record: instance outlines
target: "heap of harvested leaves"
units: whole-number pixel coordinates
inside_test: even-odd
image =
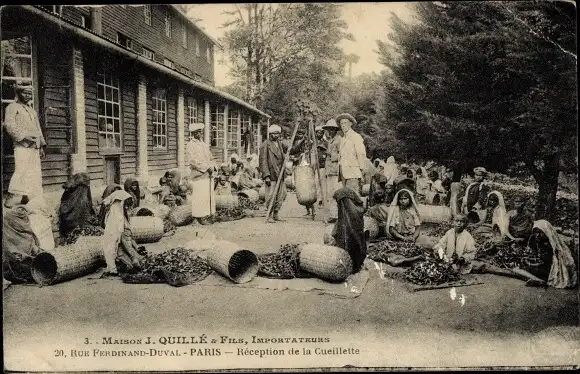
[[[59,237],[59,245],[61,246],[73,244],[77,241],[80,236],[101,236],[104,234],[104,230],[99,226],[87,225],[83,227],[76,227],[70,232],[66,235]]]
[[[277,253],[272,253],[259,256],[259,273],[272,277],[286,279],[290,279],[298,277],[300,271],[299,260],[299,250],[297,244],[286,244],[281,246]]]
[[[541,264],[542,262],[541,258],[545,255],[540,249],[534,248],[534,249],[522,244],[516,243],[503,242],[492,245],[487,245],[478,252],[478,257],[482,257],[486,258],[488,262],[496,266],[507,269],[517,268],[526,268],[530,263]]]
[[[168,283],[175,286],[190,284],[203,280],[213,271],[206,261],[193,254],[188,250],[182,247],[178,247],[159,254],[146,253],[141,264],[141,271],[123,275],[123,281],[130,283]]]
[[[259,210],[260,208],[259,204],[257,202],[253,202],[248,198],[244,196],[239,196],[239,206],[242,210],[246,209],[253,210]]]
[[[422,234],[427,235],[433,237],[440,238],[444,236],[447,231],[453,227],[452,223],[446,222],[445,223],[437,224],[428,224],[422,225],[421,230]]]
[[[430,256],[424,261],[418,262],[414,264],[408,269],[404,273],[405,278],[410,282],[419,285],[436,285],[459,280],[461,275],[454,269],[451,263],[447,263],[440,259]]]
[[[219,220],[223,218],[239,218],[243,216],[244,212],[244,211],[238,204],[238,206],[231,208],[224,208],[216,209],[215,219]]]
[[[375,261],[380,262],[387,263],[387,254],[391,253],[400,255],[404,257],[409,258],[424,254],[424,249],[413,243],[385,240],[380,242],[369,245],[367,251],[367,257]]]

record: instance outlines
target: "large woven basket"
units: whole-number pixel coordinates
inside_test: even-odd
[[[243,249],[234,243],[221,240],[216,240],[214,243],[214,248],[208,252],[206,258],[209,265],[212,269],[236,283],[246,283],[252,280],[258,273],[259,264],[257,256],[249,250]]]
[[[294,170],[294,178],[297,200],[299,204],[306,206],[313,204],[317,201],[317,192],[315,174],[314,168],[308,165],[299,165]]]
[[[344,250],[338,247],[333,246],[310,243],[302,246],[299,257],[301,269],[315,275],[321,279],[333,282],[339,282],[343,281],[352,273],[353,267],[350,255]]]
[[[194,220],[194,217],[192,215],[192,208],[190,204],[185,204],[187,205],[176,206],[172,208],[167,217],[171,223],[172,223],[176,226],[183,226],[191,224]]]
[[[286,188],[290,190],[294,190],[295,189],[295,185],[293,176],[287,176],[284,181]]]
[[[49,285],[77,278],[90,273],[97,269],[104,260],[103,243],[103,236],[80,236],[74,244],[57,247],[50,251],[40,253],[33,259],[32,277],[39,285]]]
[[[264,183],[265,182],[261,179],[257,178],[253,178],[254,185],[257,187],[262,187]]]
[[[135,216],[130,218],[130,223],[132,236],[134,240],[138,243],[151,243],[159,241],[163,237],[164,233],[164,224],[162,219],[158,217],[150,216]]]
[[[442,223],[451,221],[452,217],[451,209],[446,206],[429,205],[421,204],[417,204],[420,216],[422,222],[435,223]]]
[[[327,225],[325,228],[323,239],[323,243],[326,245],[333,245],[333,244],[335,241],[333,236],[332,235],[333,230],[335,226],[334,224],[329,224],[331,225]]]
[[[470,211],[467,215],[468,219],[470,223],[478,223],[485,220],[487,217],[487,210],[483,209],[484,210],[478,210]]]
[[[239,199],[237,195],[215,195],[216,207],[216,209],[229,209],[234,208],[239,205]]]
[[[364,184],[362,187],[361,191],[361,195],[364,196],[368,196],[370,192],[370,184]]]
[[[364,228],[365,236],[369,239],[374,239],[378,236],[379,232],[379,226],[377,221],[374,217],[364,216]]]
[[[253,189],[245,189],[237,193],[238,196],[242,196],[247,198],[253,203],[258,202],[259,198],[259,192]]]
[[[131,212],[131,216],[143,217],[152,216],[156,216],[156,209],[152,207],[148,206],[141,206],[134,208]]]
[[[262,201],[266,199],[266,186],[264,185],[262,185],[259,190],[258,192],[259,196],[259,199],[262,200]]]

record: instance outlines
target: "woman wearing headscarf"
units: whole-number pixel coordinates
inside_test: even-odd
[[[167,184],[170,188],[171,194],[175,196],[175,205],[182,205],[187,197],[186,193],[186,189],[181,188],[181,184],[182,180],[181,174],[178,169],[173,169],[166,172],[164,176],[167,180]]]
[[[125,180],[124,186],[124,190],[131,195],[132,201],[130,209],[133,209],[139,207],[141,201],[144,197],[144,191],[141,191],[139,183],[136,178],[130,177]]]
[[[358,194],[354,190],[344,187],[336,191],[333,196],[337,203],[338,209],[338,219],[331,234],[334,239],[333,245],[345,249],[349,254],[353,263],[353,273],[358,273],[361,269],[367,253],[366,242],[364,234],[364,220],[363,215],[364,211],[363,202]]]
[[[415,242],[420,234],[420,228],[421,222],[418,208],[412,192],[408,190],[404,189],[397,192],[392,202],[388,213],[386,229],[390,239],[411,242]]]
[[[429,184],[428,173],[425,167],[422,167],[416,170],[416,193],[418,198],[424,198],[429,188]]]
[[[505,206],[503,195],[498,191],[491,191],[487,197],[487,209],[479,212],[483,214],[483,217],[480,217],[481,221],[476,224],[476,227],[473,231],[474,235],[489,239],[494,235],[494,229],[497,229],[500,235],[499,239],[503,240],[505,238],[510,240],[514,240],[508,229],[509,224],[509,220]]]
[[[398,176],[398,168],[394,157],[390,156],[387,160],[387,161],[384,168],[384,174],[387,179],[387,184],[391,184],[393,185]]]
[[[86,173],[77,173],[70,178],[63,186],[64,191],[61,200],[59,210],[59,229],[61,236],[65,236],[77,227],[81,227],[88,223],[91,224],[96,224],[95,213],[92,203],[92,197],[90,187],[90,176]]]
[[[142,257],[137,252],[137,246],[132,238],[129,220],[129,210],[132,204],[130,194],[123,190],[117,185],[107,186],[103,198],[101,207],[103,215],[104,226],[103,243],[103,247],[104,255],[107,267],[105,272],[109,275],[118,275],[117,262],[119,258],[128,268],[135,267],[139,268]]]

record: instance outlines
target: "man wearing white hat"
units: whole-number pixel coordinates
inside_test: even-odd
[[[367,159],[366,154],[366,148],[362,137],[351,128],[357,124],[354,117],[346,112],[336,117],[335,121],[339,126],[342,133],[342,137],[339,152],[339,178],[343,183],[344,187],[348,187],[355,191],[360,195],[361,191],[361,182],[363,177],[363,173]]]
[[[19,203],[23,200],[42,197],[43,193],[42,181],[41,160],[45,156],[44,149],[46,145],[39,122],[37,114],[29,105],[32,100],[32,86],[28,83],[20,83],[15,88],[15,100],[7,106],[5,112],[4,125],[7,132],[13,140],[14,148],[15,171],[10,181],[8,192],[11,196],[5,205],[9,206],[13,203]]]
[[[284,162],[285,154],[290,146],[280,140],[281,127],[274,124],[268,128],[269,138],[260,145],[259,160],[259,168],[266,187],[266,205],[269,206],[272,199],[274,199],[272,211],[272,217],[274,221],[283,221],[279,216],[279,211],[286,197],[286,188],[285,183],[280,183],[278,191],[274,191],[280,173],[285,174]],[[305,140],[303,139],[290,148],[290,154],[294,154],[299,153],[302,146]],[[284,175],[282,175],[282,182],[284,179]]]
[[[336,222],[338,215],[338,209],[336,201],[333,196],[336,191],[342,187],[341,183],[338,176],[338,170],[339,152],[341,140],[341,136],[339,132],[339,127],[334,119],[330,119],[327,123],[321,127],[328,133],[329,139],[325,162],[326,196],[327,206],[330,213],[326,223],[331,223]]]
[[[203,142],[203,133],[204,123],[192,123],[189,127],[190,135],[190,140],[187,145],[186,152],[188,156],[189,166],[191,170],[190,180],[192,185],[193,192],[191,196],[192,216],[198,219],[200,224],[204,225],[209,223],[209,218],[216,212],[215,203],[215,197],[213,181],[213,173],[218,170],[213,160],[213,156],[208,145]]]

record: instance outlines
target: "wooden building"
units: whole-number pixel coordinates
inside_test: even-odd
[[[219,47],[218,43],[187,18],[179,8],[169,5],[41,6],[15,5],[1,7],[2,69],[2,111],[14,98],[13,85],[18,81],[32,81],[34,89],[34,107],[38,113],[47,143],[47,156],[42,162],[44,194],[60,197],[63,183],[73,174],[87,171],[96,195],[109,183],[122,183],[128,176],[135,176],[142,182],[155,185],[162,174],[170,168],[184,168],[188,127],[191,122],[205,122],[205,141],[210,144],[216,161],[223,162],[233,151],[242,157],[248,151],[257,153],[262,136],[266,131],[270,117],[253,106],[214,87],[214,48]],[[11,140],[3,131],[3,190],[6,191],[14,169]],[[242,138],[251,139],[249,148],[243,149]]]

